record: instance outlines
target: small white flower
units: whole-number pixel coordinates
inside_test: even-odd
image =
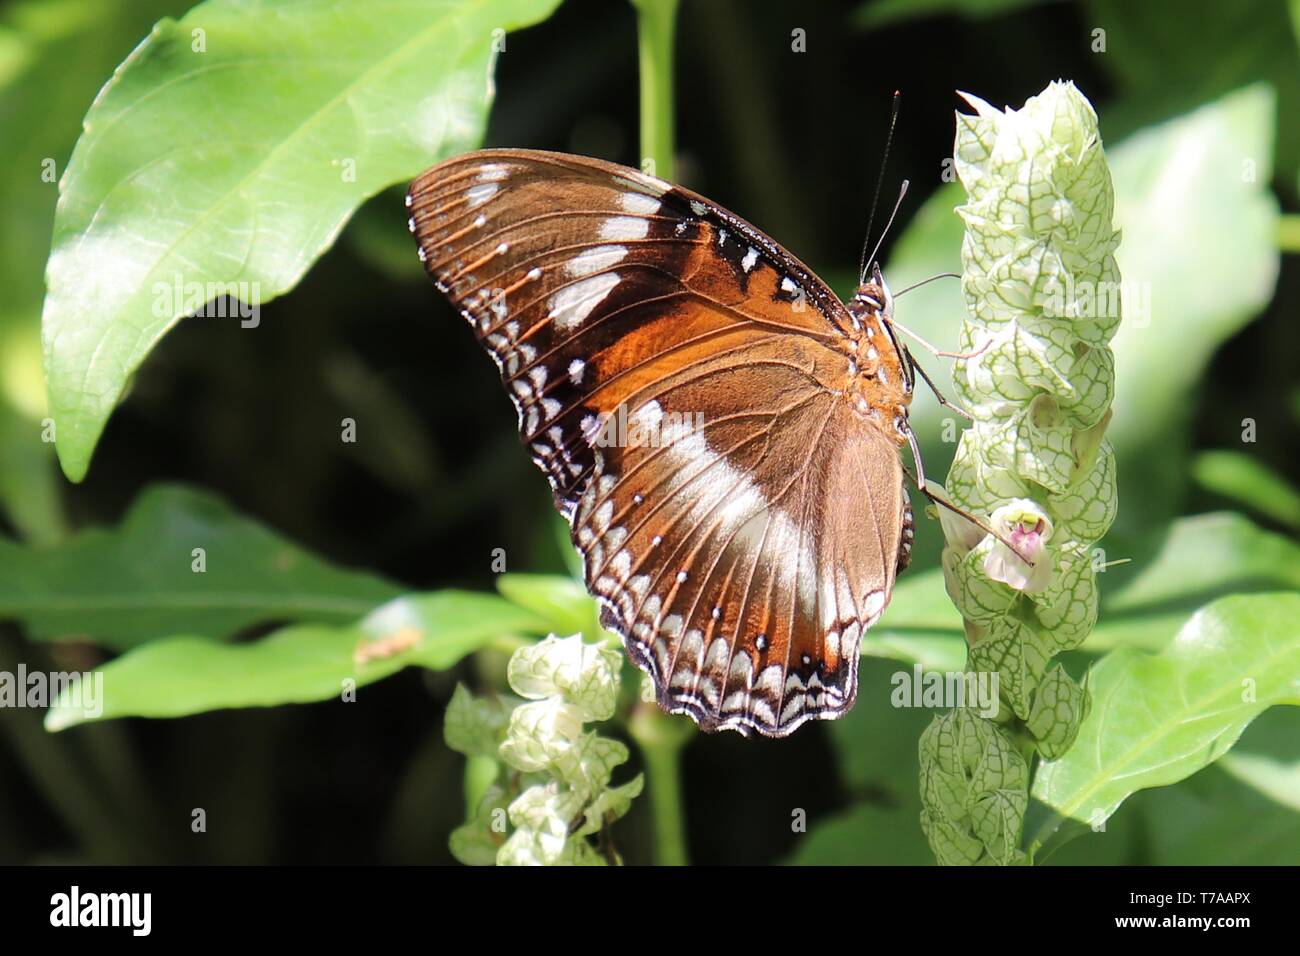
[[[520,705],[511,714],[505,741],[500,746],[501,756],[513,766],[526,772],[537,772],[547,770],[567,751],[572,748],[583,731],[583,716],[580,710],[558,695]]]
[[[1000,539],[995,539],[983,562],[983,570],[989,578],[1026,593],[1039,593],[1047,587],[1052,578],[1052,556],[1045,546],[1052,536],[1053,528],[1051,519],[1037,504],[1027,499],[1015,499],[996,509],[991,517],[991,527],[1010,543],[1010,547]]]
[[[578,634],[563,638],[553,636],[514,652],[506,670],[512,690],[529,700],[513,707],[496,754],[510,768],[533,776],[525,779],[526,788],[508,805],[508,818],[514,830],[494,854],[498,865],[601,865],[609,861],[586,838],[625,813],[643,785],[641,775],[616,788],[609,785],[614,769],[629,759],[626,746],[586,728],[586,723],[607,719],[613,714],[618,695],[621,655],[606,643],[586,644]],[[460,691],[449,713],[448,739],[467,753],[480,753],[495,739],[505,721],[500,712]],[[468,862],[485,862],[496,840],[485,831],[483,813],[455,833],[453,843],[459,858]]]
[[[591,721],[605,720],[612,716],[616,699],[621,660],[618,652],[604,643],[590,644],[583,641],[581,633],[563,638],[553,635],[533,646],[523,648],[512,656],[508,666],[508,680],[512,688],[523,697],[536,701],[559,693],[582,711],[583,719]]]

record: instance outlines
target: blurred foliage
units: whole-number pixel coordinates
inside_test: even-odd
[[[1300,531],[1300,492],[1282,476],[1265,464],[1241,452],[1222,450],[1208,450],[1198,454],[1192,462],[1192,477],[1205,490],[1231,500],[1294,531]]]
[[[6,291],[0,303],[0,480],[0,503],[11,521],[31,540],[46,541],[57,537],[62,525],[51,443],[41,441],[45,399],[41,375],[40,316],[45,290],[43,278],[53,224],[57,183],[82,128],[82,118],[100,86],[158,18],[185,5],[181,2],[138,0],[23,0],[0,11],[0,127],[6,131],[4,152],[0,162],[0,208],[4,208],[4,227],[0,232],[0,284]]]
[[[107,693],[100,713],[87,714],[75,688],[64,693],[47,713],[46,728],[57,731],[87,720],[130,716],[175,717],[225,708],[270,706],[349,697],[358,688],[411,665],[444,671],[480,647],[521,634],[541,635],[553,629],[547,621],[493,595],[445,590],[434,593],[407,595],[382,604],[351,626],[292,625],[251,643],[226,644],[189,636],[167,636],[126,653],[100,668],[112,693]]]
[[[471,335],[426,284],[407,235],[399,182],[445,154],[485,142],[579,151],[638,165],[634,12],[602,0],[338,3],[213,0],[198,7],[147,0],[23,0],[0,10],[0,127],[3,131],[0,340],[0,669],[104,670],[109,704],[99,721],[73,714],[15,709],[0,711],[0,860],[117,862],[448,861],[447,838],[483,784],[442,742],[440,719],[458,680],[487,693],[504,689],[508,651],[544,632],[597,629],[545,486],[517,445],[513,413]],[[1066,662],[1076,675],[1093,662],[1094,716],[1126,725],[1068,753],[1041,780],[1032,833],[1053,834],[1046,863],[1279,863],[1300,857],[1300,724],[1296,704],[1295,618],[1298,569],[1300,270],[1277,246],[1300,188],[1300,3],[943,1],[810,4],[795,17],[777,0],[684,0],[678,36],[678,177],[756,223],[847,292],[861,241],[893,88],[905,98],[884,192],[905,175],[913,186],[886,250],[893,289],[958,266],[960,190],[945,175],[958,88],[1015,106],[1056,77],[1072,77],[1096,104],[1117,189],[1121,273],[1137,287],[1115,345],[1120,514],[1106,547],[1101,613],[1096,634]],[[864,648],[858,704],[846,718],[774,743],[696,734],[684,752],[684,801],[692,858],[701,862],[930,863],[918,822],[916,742],[932,713],[890,705],[891,679],[902,670],[960,668],[965,640],[936,568],[938,533],[922,519],[913,564]],[[150,287],[183,269],[191,279],[260,281],[261,322],[153,314]],[[899,299],[899,319],[942,348],[954,343],[963,308],[955,282],[934,282]],[[957,433],[923,390],[912,407],[929,474],[945,473]],[[38,332],[51,236],[50,385],[68,484],[52,462]],[[626,860],[652,860],[651,813],[642,798],[614,831]],[[1086,792],[1116,812],[1098,832],[1075,818]],[[491,30],[541,22],[506,39],[490,84]],[[219,839],[189,833],[193,806],[222,822]],[[204,29],[215,76],[195,71],[193,27]],[[1233,697],[1245,672],[1257,680],[1254,702]],[[926,361],[941,390],[951,387],[941,361]],[[807,54],[792,53],[792,29],[807,31]],[[340,443],[341,419],[356,421],[357,441]],[[625,736],[626,700],[607,732]],[[353,182],[331,161],[357,157]],[[191,573],[196,547],[205,548],[206,572]],[[105,718],[186,714],[169,722]],[[89,472],[90,448],[114,405]]]
[[[153,485],[141,494],[116,530],[89,529],[47,549],[26,551],[17,542],[0,540],[0,564],[8,570],[0,585],[0,614],[22,622],[30,638],[44,640],[80,636],[118,651],[178,633],[220,639],[256,624],[285,619],[334,623],[358,616],[399,593],[399,588],[371,574],[338,570],[237,513],[205,492],[180,487]]]

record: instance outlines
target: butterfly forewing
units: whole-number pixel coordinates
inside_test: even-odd
[[[811,717],[837,716],[853,704],[860,637],[888,600],[909,520],[896,445],[850,401],[848,361],[840,343],[853,320],[824,284],[757,229],[698,196],[623,167],[588,159],[522,150],[474,152],[436,166],[415,181],[407,198],[422,260],[495,359],[518,411],[521,437],[550,481],[559,510],[569,520],[605,624],[622,635],[631,658],[652,676],[661,706],[689,714],[703,726],[783,736]]]

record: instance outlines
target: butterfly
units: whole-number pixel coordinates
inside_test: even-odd
[[[782,738],[810,719],[836,718],[851,709],[856,697],[860,643],[889,602],[896,577],[909,563],[914,524],[899,450],[911,439],[908,416],[916,367],[892,329],[893,298],[875,264],[846,303],[807,267],[749,222],[695,193],[626,167],[590,158],[532,150],[496,149],[463,154],[432,167],[412,182],[406,200],[420,258],[437,288],[450,298],[494,360],[517,410],[521,439],[546,477],[584,563],[586,584],[601,606],[601,623],[621,636],[630,659],[650,676],[661,708],[692,717],[703,728]]]

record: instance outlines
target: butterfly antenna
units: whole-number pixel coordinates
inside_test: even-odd
[[[901,185],[899,194],[889,218],[876,244],[867,260],[870,264],[876,262],[876,255],[888,234],[909,187],[909,181],[905,179]],[[865,271],[860,275],[860,285],[865,279]]]
[[[919,281],[910,285],[899,291],[893,293],[893,298],[896,299],[909,292],[939,279],[946,278],[961,278],[961,275],[957,273],[941,273]]]
[[[859,284],[865,282],[869,260],[867,252],[871,242],[871,236],[875,215],[882,186],[901,100],[901,92],[896,90],[893,96],[890,123],[881,164],[874,192],[868,224],[862,250],[859,267]]]

